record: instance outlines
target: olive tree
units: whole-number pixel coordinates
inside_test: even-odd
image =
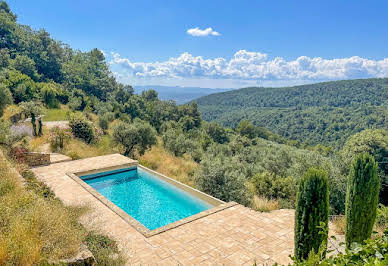
[[[132,124],[121,122],[114,126],[113,131],[113,137],[114,141],[122,147],[124,151],[124,156],[136,156],[136,154],[143,155],[146,150],[152,147],[152,145],[156,144],[156,132],[154,128],[148,123],[140,120],[135,120]]]

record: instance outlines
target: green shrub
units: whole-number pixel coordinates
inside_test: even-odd
[[[245,178],[239,169],[240,168],[237,162],[227,157],[219,156],[216,157],[210,156],[201,161],[199,170],[196,173],[194,178],[197,186],[200,190],[226,202],[231,201],[235,201],[244,205],[248,203],[248,198],[250,198],[245,182]]]
[[[156,143],[156,132],[154,128],[148,123],[140,120],[135,119],[134,123],[130,124],[123,122],[119,122],[113,129],[113,133],[112,137],[115,142],[122,146],[125,156],[130,156],[143,155],[146,150]]]
[[[380,180],[377,174],[377,165],[373,157],[365,152],[357,156],[354,161],[348,178],[346,201],[346,220],[347,224],[346,229],[346,241],[347,247],[350,247],[351,243],[355,242],[360,243],[364,240],[368,239],[371,235],[376,216],[376,212],[380,187]]]
[[[286,199],[292,202],[290,203],[295,203],[296,180],[292,176],[286,177],[276,176],[275,174],[265,171],[264,173],[259,173],[252,177],[251,181],[255,194],[260,195],[258,196],[263,196],[268,199]]]
[[[12,95],[9,89],[6,85],[2,84],[0,84],[0,118],[3,114],[3,112],[8,104],[11,104],[13,101]]]
[[[366,265],[370,266],[379,265],[388,265],[388,229],[383,234],[372,239],[368,239],[361,244],[356,243],[351,249],[346,249],[346,253],[341,253],[335,254],[329,257],[330,258],[323,259],[322,252],[319,252],[316,254],[311,253],[306,261],[301,261],[295,258],[293,258],[294,264],[300,266],[323,265]]]
[[[94,140],[95,136],[94,128],[92,122],[88,121],[82,114],[73,114],[70,118],[69,125],[74,136],[80,139],[89,144],[90,143]]]
[[[59,103],[56,97],[58,93],[56,88],[54,84],[48,83],[44,85],[41,90],[41,96],[42,100],[48,108],[58,108],[59,104]]]
[[[197,148],[196,145],[193,140],[187,137],[186,136],[180,129],[175,129],[171,128],[166,131],[162,136],[163,144],[164,148],[165,148],[174,155],[177,156],[184,156],[182,155],[188,152],[193,151]]]
[[[325,249],[325,243],[327,242],[329,202],[328,177],[324,171],[311,168],[306,173],[300,182],[297,195],[297,202],[295,214],[295,256],[299,261],[307,258],[310,252],[317,252],[321,249]],[[326,228],[321,228],[323,223]]]
[[[388,207],[381,204],[379,204],[377,210],[377,212],[375,224],[378,228],[388,228]]]
[[[116,242],[105,236],[94,232],[89,232],[86,236],[85,241],[89,249],[94,256],[98,265],[125,265],[125,260],[120,253]]]
[[[213,122],[214,123],[206,123],[204,127],[206,132],[213,140],[213,141],[221,144],[225,143],[229,141],[229,136],[228,138],[227,130],[223,127],[218,124]]]

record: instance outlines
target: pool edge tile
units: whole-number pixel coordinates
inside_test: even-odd
[[[145,167],[139,164],[136,160],[135,162],[123,164],[106,168],[97,168],[86,171],[73,173],[69,172],[65,174],[76,182],[83,188],[121,218],[130,225],[137,231],[147,238],[154,236],[183,225],[213,214],[239,204],[235,202],[230,202],[226,203],[202,192],[193,188],[189,187],[189,188],[206,196],[208,196],[222,203],[207,210],[198,213],[177,221],[155,229],[151,231],[138,221],[116,205],[112,202],[102,195],[96,190],[85,182],[78,176],[96,173],[103,171],[115,170],[119,169],[123,167],[136,166],[140,167],[154,174],[158,174],[158,176],[163,178],[164,180],[168,179],[183,186],[188,187],[188,186],[161,174]],[[186,192],[188,191],[184,189]],[[181,186],[178,187],[182,188]]]

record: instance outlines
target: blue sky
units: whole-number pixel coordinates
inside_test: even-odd
[[[69,44],[71,47],[85,51],[96,47],[104,51],[113,71],[119,79],[125,83],[143,85],[152,84],[210,87],[236,87],[252,85],[288,85],[338,79],[388,76],[388,1],[327,1],[189,1],[135,1],[113,0],[109,1],[69,0],[37,0],[33,1],[9,0],[10,7],[19,15],[19,22],[30,25],[35,29],[44,28],[55,38]]]

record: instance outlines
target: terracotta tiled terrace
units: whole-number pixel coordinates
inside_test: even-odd
[[[293,210],[280,210],[267,213],[257,212],[238,204],[207,216],[161,233],[147,238],[136,230],[118,215],[96,198],[70,177],[66,174],[112,167],[135,162],[130,159],[118,154],[114,154],[73,161],[63,162],[32,169],[42,181],[46,183],[65,204],[74,205],[88,205],[92,210],[82,218],[82,223],[89,229],[95,230],[110,236],[116,240],[128,259],[128,265],[253,265],[253,263],[270,265],[275,262],[286,264],[290,262],[289,256],[293,249],[293,230],[294,214]]]

